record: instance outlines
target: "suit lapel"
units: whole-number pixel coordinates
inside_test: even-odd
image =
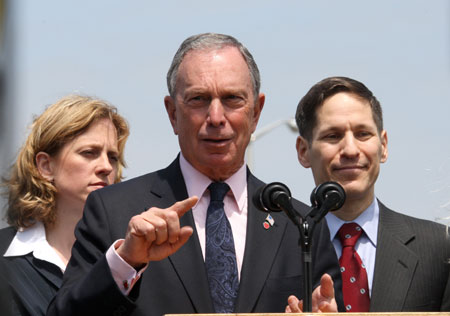
[[[415,238],[414,232],[400,220],[396,217],[394,212],[391,211],[379,202],[380,210],[380,214],[378,236],[372,292],[370,312],[380,311],[381,307],[384,310],[402,310],[418,261],[417,256],[406,247],[410,240]]]
[[[194,230],[193,234],[185,245],[175,253],[168,258],[184,286],[195,308],[197,313],[213,313],[214,311],[209,291],[209,287],[205,270],[203,256],[197,234],[195,223],[193,218],[192,211],[188,211],[180,220],[181,226],[191,226]],[[178,157],[169,167],[162,171],[160,175],[161,181],[153,185],[151,189],[151,194],[161,197],[161,207],[168,207],[178,201],[186,199],[188,196],[184,180],[179,165]]]
[[[8,271],[2,271],[11,280],[10,285],[19,293],[27,293],[30,291],[29,286],[29,282],[38,286],[45,282],[57,290],[61,287],[63,274],[59,267],[51,263],[41,260],[35,258],[32,253],[23,256],[2,258],[6,264],[4,265],[3,269],[7,269]],[[11,227],[9,227],[2,230],[2,242],[0,246],[0,255],[2,256],[10,244],[16,233],[16,230]],[[26,279],[26,283],[22,281]],[[40,295],[34,295],[37,297]]]
[[[214,308],[210,297],[209,286],[202,253],[195,227],[194,219],[191,211],[182,218],[181,222],[181,226],[188,225],[194,228],[194,233],[183,247],[169,258],[178,274],[192,301],[197,313],[214,313]]]
[[[62,282],[63,274],[59,267],[53,264],[34,258],[31,254],[24,257],[32,267],[41,275],[51,283],[58,289],[61,287]]]
[[[60,287],[62,282],[63,275],[60,269],[56,265],[37,259],[36,260],[31,253],[24,256],[12,257],[7,258],[11,260],[6,261],[1,272],[7,275],[11,292],[17,299],[17,306],[25,315],[44,315],[48,304]]]
[[[235,311],[238,312],[248,312],[253,310],[267,278],[279,247],[286,227],[287,221],[280,213],[273,213],[271,214],[274,219],[274,225],[268,229],[263,228],[263,224],[268,214],[257,209],[253,202],[252,197],[257,188],[264,184],[249,173],[247,190],[248,194],[248,217],[247,226],[246,243],[243,263],[241,271],[240,286]]]

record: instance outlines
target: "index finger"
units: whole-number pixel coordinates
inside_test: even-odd
[[[198,200],[198,198],[197,196],[193,196],[181,201],[179,201],[177,202],[170,207],[170,209],[171,209],[177,213],[179,218],[180,218],[196,204]]]

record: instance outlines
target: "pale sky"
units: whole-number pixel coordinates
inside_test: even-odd
[[[79,93],[97,96],[114,104],[131,125],[131,134],[126,147],[126,177],[131,178],[167,166],[178,154],[178,142],[172,131],[164,107],[163,99],[167,92],[165,77],[174,53],[185,38],[196,33],[213,32],[229,34],[241,41],[253,54],[261,72],[262,90],[266,95],[266,103],[259,124],[260,128],[280,119],[293,117],[299,100],[313,84],[326,77],[338,75],[351,77],[365,83],[381,102],[389,141],[389,159],[382,167],[375,194],[386,206],[403,213],[431,220],[450,215],[450,73],[450,2],[445,0],[359,1],[195,1],[39,0],[13,0],[9,17],[13,26],[13,77],[9,78],[12,100],[6,113],[9,125],[4,137],[12,142],[7,155],[0,163],[2,174],[13,158],[28,132],[33,115],[41,113],[46,106],[68,93]],[[268,182],[278,181],[286,184],[295,197],[309,203],[309,196],[314,186],[311,171],[298,164],[295,148],[296,135],[285,126],[280,126],[255,142],[255,162],[251,170],[262,180]]]

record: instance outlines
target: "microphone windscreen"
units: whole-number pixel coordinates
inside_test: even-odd
[[[282,210],[275,201],[277,196],[281,193],[285,194],[290,197],[291,195],[290,191],[287,186],[279,182],[272,182],[274,183],[267,184],[261,187],[256,190],[253,196],[253,200],[255,204],[260,210],[268,212],[273,211],[278,212]]]
[[[346,196],[345,191],[341,185],[336,182],[330,181],[329,182],[325,182],[317,186],[313,191],[311,195],[311,202],[313,207],[320,208],[325,201],[330,205],[328,211],[334,211],[342,207],[345,202]]]

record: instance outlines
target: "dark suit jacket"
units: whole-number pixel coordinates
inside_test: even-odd
[[[15,228],[9,227],[0,230],[0,254],[3,268],[0,273],[8,279],[10,295],[13,299],[11,307],[16,315],[33,315],[31,316],[45,315],[48,305],[61,285],[63,275],[60,269],[56,266],[50,263],[34,258],[31,253],[25,256],[9,257],[3,257],[16,232]]]
[[[9,279],[8,267],[1,255],[0,257],[0,315],[10,316],[16,314],[12,312],[14,311],[15,304],[13,303],[11,290]]]
[[[434,222],[419,219],[397,213],[379,203],[380,211],[376,257],[371,301],[370,312],[396,312],[419,311],[450,311],[450,239],[445,226]]]
[[[198,238],[195,231],[187,243],[176,253],[164,260],[151,263],[128,297],[122,295],[113,279],[104,254],[114,241],[124,237],[130,218],[153,206],[167,208],[177,201],[187,198],[187,192],[180,168],[178,158],[168,168],[93,192],[87,199],[83,217],[76,229],[77,240],[72,251],[72,256],[64,277],[63,286],[50,306],[48,315],[141,315],[159,316],[168,313],[214,313],[210,296],[204,262]],[[264,183],[249,174],[248,179],[248,221],[246,242],[238,295],[235,312],[283,312],[290,294],[303,297],[302,289],[303,277],[302,253],[298,245],[298,230],[283,213],[272,214],[275,221],[274,226],[267,230],[262,227],[267,214],[257,210],[251,198],[253,192]],[[332,275],[336,285],[338,300],[341,304],[341,281],[337,260],[329,236],[328,228],[323,224],[317,227],[313,243],[313,285],[317,285],[322,274],[326,272]],[[190,211],[181,218],[181,226],[188,225],[196,229],[191,211]],[[297,202],[297,207],[305,212],[306,206]]]

